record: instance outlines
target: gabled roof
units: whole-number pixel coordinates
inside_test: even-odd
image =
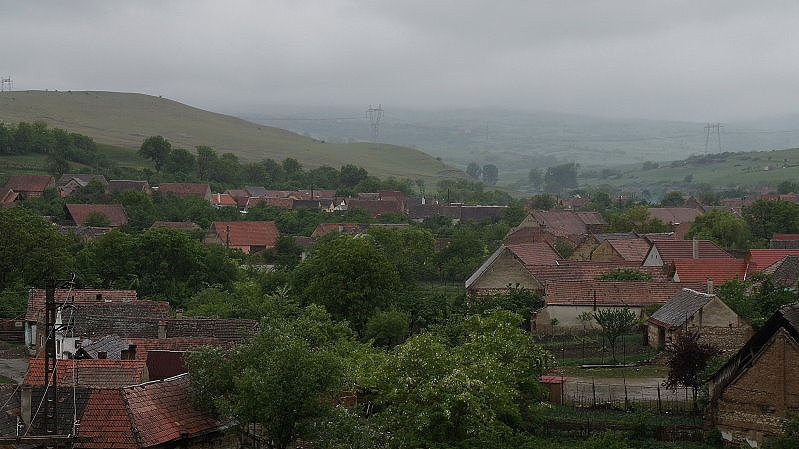
[[[230,194],[224,193],[216,193],[212,195],[212,204],[219,207],[224,206],[237,206],[237,202]]]
[[[157,337],[157,325],[159,320],[167,319],[171,309],[169,303],[161,301],[136,300],[127,302],[77,305],[71,313],[74,322],[73,331],[75,335],[94,339],[109,335],[117,334],[124,338],[141,336],[144,332],[147,336]],[[64,316],[65,321],[69,318]]]
[[[386,213],[391,213],[402,214],[403,212],[401,202],[394,200],[364,200],[351,198],[345,199],[348,210],[357,209],[362,209],[368,212],[372,217],[376,217]]]
[[[269,197],[269,191],[265,187],[257,186],[245,186],[245,191],[248,193],[249,197]]]
[[[232,247],[246,247],[255,246],[274,247],[279,237],[279,231],[274,221],[234,221],[232,222],[212,222],[209,232],[217,234],[224,244],[228,244]]]
[[[774,233],[772,236],[772,240],[799,240],[799,234],[790,234],[778,233]]]
[[[683,259],[694,258],[694,250],[696,250],[696,258],[704,259],[709,258],[717,259],[720,258],[733,258],[728,253],[713,242],[708,240],[699,240],[695,241],[687,240],[654,240],[653,245],[649,252],[657,250],[666,265],[677,259]]]
[[[680,327],[691,317],[698,311],[717,296],[712,294],[702,293],[698,291],[687,288],[683,288],[651,316],[648,321],[663,327],[670,329]]]
[[[18,174],[9,176],[9,177],[4,187],[6,189],[10,189],[16,192],[42,192],[48,188],[54,186],[54,177],[46,175]]]
[[[710,392],[711,401],[716,401],[725,388],[755,363],[764,349],[768,346],[773,337],[779,333],[784,333],[794,344],[799,345],[799,302],[794,302],[780,307],[747,342],[726,364],[713,375]]]
[[[501,255],[506,253],[511,255],[520,262],[518,263],[524,267],[545,264],[555,265],[562,260],[550,245],[543,243],[532,243],[530,244],[502,245],[485,261],[481,265],[464,283],[466,289],[469,289],[473,283],[477,281],[494,263]]]
[[[761,271],[766,269],[771,265],[790,255],[799,255],[799,249],[750,249],[746,259],[752,265],[752,270]]]
[[[112,302],[124,302],[138,299],[136,290],[115,290],[93,289],[55,289],[55,302],[58,304],[67,303],[76,305],[95,304]],[[44,312],[46,297],[46,293],[45,289],[30,289],[28,298],[27,311],[25,316],[25,320],[30,321],[37,321],[39,317]]]
[[[209,184],[197,183],[161,183],[158,187],[158,191],[165,195],[168,194],[172,194],[180,196],[197,196],[204,198],[211,193]]]
[[[682,207],[662,207],[658,208],[648,208],[647,210],[652,218],[656,218],[667,224],[687,223],[691,223],[695,221],[696,217],[702,214],[702,211],[694,208]]]
[[[73,221],[78,225],[83,225],[92,214],[101,214],[109,220],[111,227],[118,227],[128,223],[128,217],[122,205],[118,204],[67,204],[66,208]]]
[[[799,278],[799,255],[789,255],[768,267],[762,272],[770,274],[775,285],[786,287],[795,287]]]
[[[642,263],[645,259],[651,245],[645,238],[626,238],[624,239],[607,239],[606,242],[620,255],[622,259],[626,261]]]
[[[85,359],[81,360],[73,359],[61,359],[57,360],[56,378],[59,386],[71,386],[75,384],[82,387],[113,388],[138,384],[147,380],[146,361],[140,360]],[[45,385],[45,358],[31,358],[29,362],[29,367],[23,383],[30,385]]]
[[[548,211],[535,211],[531,214],[534,220],[541,226],[545,226],[548,232],[560,236],[570,236],[583,235],[589,233],[588,226],[605,226],[608,224],[598,212],[578,212],[562,210],[550,210]]]
[[[75,180],[80,182],[80,184],[84,185],[88,184],[92,180],[97,180],[101,185],[106,186],[108,185],[108,182],[104,175],[100,174],[72,173],[62,174],[56,182],[56,185],[63,186],[69,183],[70,181]]]
[[[186,437],[192,437],[223,428],[223,423],[194,407],[188,397],[188,375],[182,375],[173,378],[136,385],[122,389],[122,394],[127,406],[133,429],[140,429],[136,433],[138,442],[140,447],[153,447]]]
[[[652,281],[628,281],[566,280],[564,281],[554,281],[547,284],[545,293],[547,305],[567,305],[578,306],[595,305],[599,307],[617,307],[621,306],[636,307],[642,307],[651,304],[664,304],[686,285],[672,282]]]
[[[749,264],[744,259],[724,258],[704,258],[702,259],[675,259],[672,263],[675,271],[674,280],[678,282],[702,282],[711,279],[717,284],[721,284],[728,281],[735,279],[742,281],[747,280]]]
[[[138,447],[127,407],[120,389],[94,389],[89,398],[84,412],[80,418],[80,436],[90,437],[90,441],[75,443],[74,448],[99,449],[113,448],[118,449],[137,449]]]
[[[150,192],[150,187],[148,181],[132,180],[109,180],[107,187],[107,191],[113,193],[122,191],[127,190],[133,190],[139,192]]]
[[[666,282],[667,276],[661,267],[644,267],[636,263],[623,261],[611,262],[575,261],[568,260],[555,265],[543,265],[527,266],[528,271],[542,284],[546,285],[550,282],[561,281],[592,280],[603,274],[616,270],[630,268],[648,273],[652,276],[652,281],[657,281]]]

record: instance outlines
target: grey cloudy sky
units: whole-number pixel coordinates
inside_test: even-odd
[[[387,108],[504,107],[567,112],[614,117],[636,117],[711,122],[794,113],[799,102],[799,2],[793,0],[760,2],[748,0],[705,1],[697,0],[551,0],[382,0],[124,1],[30,1],[0,0],[0,75],[12,75],[15,89],[106,90],[162,95],[198,107],[224,112],[280,104],[366,107],[380,102]]]

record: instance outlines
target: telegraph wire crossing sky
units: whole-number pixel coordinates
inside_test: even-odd
[[[352,107],[361,112],[371,103],[418,109],[493,108],[574,113],[605,117],[711,122],[793,115],[799,102],[799,2],[781,0],[765,3],[737,0],[644,2],[629,0],[608,0],[601,2],[433,0],[381,1],[334,0],[315,2],[284,0],[213,2],[202,0],[108,2],[96,0],[69,2],[0,0],[0,39],[4,44],[0,59],[0,76],[11,76],[14,90],[105,90],[159,95],[216,112],[262,109],[284,105],[318,105]]]

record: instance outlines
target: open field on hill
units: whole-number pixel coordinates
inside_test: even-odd
[[[202,145],[210,146],[220,154],[229,152],[235,154],[243,162],[254,162],[269,158],[279,161],[289,157],[297,159],[304,167],[311,168],[327,165],[337,168],[346,164],[353,164],[364,168],[372,175],[383,178],[391,177],[435,181],[439,179],[466,176],[461,172],[420,151],[392,145],[371,143],[333,144],[298,135],[292,132],[194,108],[168,99],[140,94],[104,92],[13,91],[0,93],[0,121],[10,123],[44,121],[50,126],[64,129],[93,137],[98,143],[136,150],[148,136],[163,135],[174,147],[190,149]]]

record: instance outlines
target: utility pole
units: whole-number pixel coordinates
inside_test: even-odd
[[[720,132],[720,129],[724,127],[719,123],[708,123],[704,128],[706,132],[705,153],[706,155],[708,152],[708,148],[711,134],[715,132],[718,145],[718,152],[721,153],[722,151]]]
[[[375,109],[371,104],[366,111],[366,117],[370,122],[371,126],[372,138],[373,142],[378,142],[378,129],[380,120],[383,118],[383,114],[384,112],[380,103]]]

